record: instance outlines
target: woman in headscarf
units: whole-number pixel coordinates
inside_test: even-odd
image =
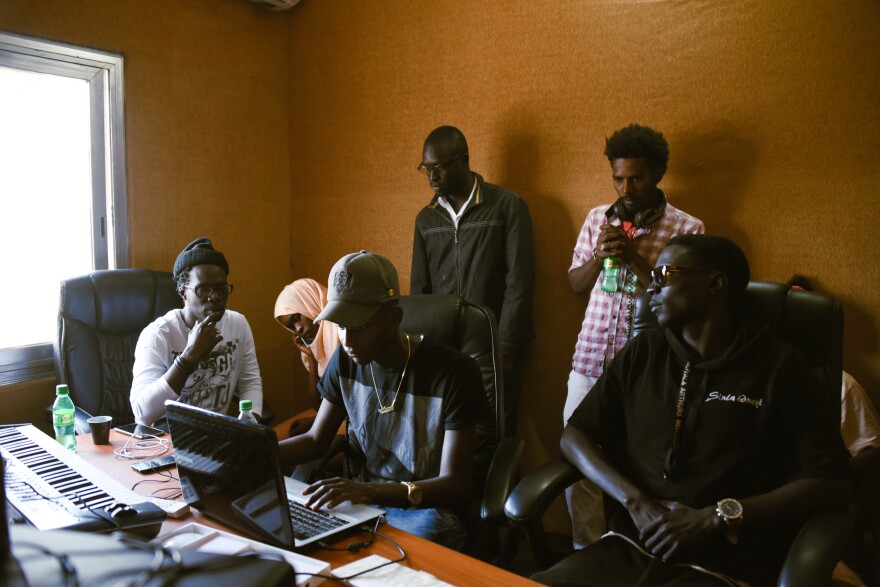
[[[313,321],[327,303],[327,288],[312,279],[304,278],[285,286],[276,301],[274,314],[276,320],[283,327],[293,333],[292,341],[296,349],[300,351],[303,364],[309,373],[307,394],[311,405],[316,409],[320,406],[321,397],[317,391],[317,384],[339,343],[338,331],[334,324],[325,322],[315,323]],[[311,426],[313,418],[295,420],[290,427],[290,436],[304,432]]]

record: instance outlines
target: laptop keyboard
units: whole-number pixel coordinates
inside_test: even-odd
[[[349,522],[329,513],[322,511],[315,511],[293,500],[288,500],[293,528],[294,537],[301,540],[307,539],[322,533],[339,528],[348,524]]]

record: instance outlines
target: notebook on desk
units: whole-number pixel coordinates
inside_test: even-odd
[[[376,508],[359,504],[344,503],[331,509],[313,511],[303,505],[306,500],[301,494],[305,484],[282,475],[276,434],[270,427],[245,422],[196,407],[169,400],[165,403],[168,422],[184,499],[202,513],[244,533],[268,540],[283,547],[302,547],[374,520],[385,512]]]

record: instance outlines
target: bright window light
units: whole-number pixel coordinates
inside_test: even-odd
[[[90,151],[90,101],[88,80],[0,67],[0,223],[0,275],[5,276],[0,292],[0,349],[49,342],[55,338],[60,280],[93,271]]]

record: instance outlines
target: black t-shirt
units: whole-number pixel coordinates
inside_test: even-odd
[[[683,424],[672,481],[665,481],[663,475],[672,441],[677,403],[686,361],[694,359],[670,330],[641,333],[618,355],[568,421],[602,446],[620,472],[656,499],[676,501],[697,508],[709,506],[724,498],[742,499],[770,491],[797,479],[846,476],[848,454],[841,440],[831,395],[822,389],[804,358],[788,344],[770,337],[768,329],[744,328],[734,346],[723,358],[703,363],[693,360],[686,396]],[[739,554],[754,550],[779,564],[789,542],[790,528],[765,529],[740,543]],[[611,516],[609,527],[639,540],[629,516],[621,509]]]
[[[318,385],[318,392],[329,402],[345,408],[349,422],[349,438],[366,459],[360,478],[365,481],[414,481],[436,477],[439,473],[445,431],[470,427],[484,419],[487,405],[481,374],[477,363],[463,353],[424,337],[412,356],[392,412],[381,415],[369,365],[359,366],[339,346]],[[383,405],[387,407],[393,402],[400,378],[401,371],[385,371],[373,363],[373,371]]]

